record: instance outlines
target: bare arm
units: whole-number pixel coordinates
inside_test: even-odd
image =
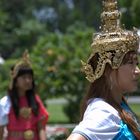
[[[86,138],[79,134],[78,134],[74,133],[76,134],[72,134],[66,139],[69,140],[86,140]]]
[[[4,126],[0,126],[0,140],[4,139],[3,138],[4,128]]]
[[[43,129],[43,128],[39,130],[39,136],[40,140],[47,140],[45,129]]]

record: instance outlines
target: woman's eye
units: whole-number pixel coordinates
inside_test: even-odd
[[[22,77],[24,80],[25,76],[24,75],[20,77]]]
[[[129,61],[128,60],[128,64],[132,64],[131,65],[133,64],[138,66],[139,64],[139,62]]]
[[[131,61],[128,61],[128,64],[133,64],[135,62]]]

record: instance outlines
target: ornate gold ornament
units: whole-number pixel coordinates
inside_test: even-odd
[[[18,61],[14,67],[14,68],[11,74],[12,74],[12,77],[15,78],[17,76],[18,72],[21,68],[31,68],[31,61],[29,55],[28,50],[24,50],[26,51],[24,52],[22,57],[21,60]]]
[[[31,130],[26,130],[24,133],[24,139],[27,140],[33,140],[34,136],[34,132]]]
[[[95,34],[93,38],[93,43],[91,44],[92,50],[92,52],[87,62],[88,63],[86,63],[82,61],[83,69],[86,75],[86,78],[91,82],[93,82],[101,77],[104,71],[107,62],[108,63],[109,63],[113,69],[117,69],[120,65],[126,53],[130,51],[137,51],[139,42],[139,37],[135,28],[134,31],[129,31],[122,28],[120,24],[120,13],[117,8],[117,0],[103,0],[103,11],[101,14],[101,32]],[[98,59],[98,63],[96,69],[93,70],[92,66],[89,63],[91,59],[92,58],[96,55],[94,54],[98,54],[99,58]]]
[[[24,118],[25,119],[29,119],[27,118],[31,117],[32,109],[28,107],[22,107],[20,110],[20,116]]]
[[[9,86],[10,90],[12,88],[13,84],[13,80],[17,75],[20,69],[23,68],[31,68],[32,70],[32,67],[30,57],[28,51],[29,50],[25,50],[25,52],[23,54],[22,58],[16,62],[16,63],[12,71],[11,72],[11,82]]]

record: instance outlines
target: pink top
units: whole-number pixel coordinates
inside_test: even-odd
[[[9,122],[7,126],[8,131],[9,133],[13,131],[22,133],[24,131],[29,130],[33,130],[34,132],[34,139],[31,140],[39,140],[38,131],[37,133],[38,125],[39,121],[43,127],[44,129],[45,127],[45,126],[48,120],[48,111],[47,113],[46,109],[43,104],[39,97],[39,96],[35,95],[37,96],[35,96],[37,101],[39,105],[39,111],[38,116],[35,116],[31,110],[31,112],[29,116],[28,117],[24,117],[20,115],[19,114],[19,118],[17,119],[14,113],[14,112],[13,108],[10,109],[9,116],[8,115]],[[27,107],[28,107],[28,104],[25,95],[24,97],[20,97],[20,108]],[[7,140],[26,140],[23,137],[23,136],[18,137],[16,136],[8,136]],[[28,113],[24,113],[25,115]]]

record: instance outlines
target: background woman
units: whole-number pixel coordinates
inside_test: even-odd
[[[4,127],[6,127],[8,132],[7,135],[6,139],[9,140],[46,140],[46,134],[45,129],[48,118],[48,113],[42,103],[39,97],[36,93],[35,85],[34,76],[29,57],[27,50],[23,55],[23,58],[18,62],[16,64],[12,69],[11,72],[11,80],[10,87],[8,93],[8,95],[4,97],[0,100],[0,108],[1,112],[0,119],[0,138],[2,139],[3,137]]]

